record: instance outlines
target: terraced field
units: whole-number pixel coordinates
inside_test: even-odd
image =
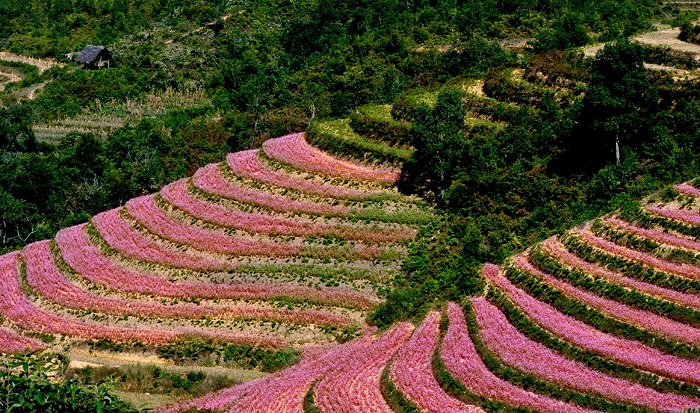
[[[502,267],[487,263],[481,271],[488,284],[485,293],[428,313],[420,325],[402,322],[381,333],[368,330],[359,339],[307,358],[292,368],[208,396],[165,408],[161,412],[177,412],[192,408],[242,412],[455,412],[685,412],[700,407],[700,240],[700,190],[687,182],[648,200],[638,210],[607,216],[550,239],[508,260]]]
[[[191,339],[276,351],[286,349],[300,351],[309,346],[330,344],[368,329],[363,318],[382,300],[389,282],[398,270],[408,244],[422,224],[433,218],[432,214],[420,200],[399,195],[391,185],[399,176],[395,170],[345,161],[310,146],[301,133],[267,141],[262,149],[231,154],[224,162],[204,166],[194,176],[165,186],[159,193],[132,199],[123,206],[94,216],[90,222],[61,230],[54,239],[33,243],[21,250],[0,257],[0,351],[9,352],[52,347],[58,343],[76,346],[98,342],[129,343],[152,348]]]
[[[401,322],[382,332],[364,324],[367,313],[381,303],[414,235],[434,215],[420,200],[400,195],[392,186],[398,177],[397,168],[412,150],[404,141],[407,124],[389,119],[391,107],[368,107],[348,120],[317,123],[307,134],[295,134],[267,141],[261,149],[238,152],[154,193],[130,200],[122,207],[96,215],[90,222],[61,230],[53,240],[38,242],[0,258],[0,348],[4,353],[69,344],[79,353],[103,342],[154,349],[193,340],[271,352],[296,351],[302,359],[292,367],[269,374],[248,374],[241,384],[157,409],[160,413],[194,410],[244,412],[619,412],[678,412],[700,408],[700,188],[688,182],[652,196],[637,208],[606,216],[536,245],[500,265],[486,264],[481,271],[487,286],[483,295],[437,307],[416,323]],[[517,103],[502,103],[468,93],[469,116],[497,128]],[[391,124],[392,139],[371,139],[375,122]]]

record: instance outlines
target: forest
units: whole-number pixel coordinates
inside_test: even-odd
[[[650,0],[563,1],[559,0],[413,0],[345,1],[149,0],[138,2],[122,0],[7,0],[0,2],[0,51],[63,63],[41,71],[29,64],[0,59],[0,70],[19,74],[21,81],[6,83],[0,98],[0,253],[15,252],[34,242],[51,238],[62,228],[87,222],[93,215],[125,204],[129,199],[154,192],[233,152],[259,148],[267,139],[306,130],[310,143],[346,158],[370,158],[375,165],[400,165],[400,193],[419,196],[435,208],[435,218],[420,230],[382,303],[369,316],[369,322],[383,329],[402,320],[418,320],[441,303],[483,293],[485,280],[479,273],[482,263],[499,263],[550,236],[612,211],[638,210],[641,199],[667,186],[700,176],[700,83],[691,78],[677,79],[672,72],[647,70],[645,62],[698,70],[700,63],[685,54],[628,40],[636,34],[653,30],[655,21],[681,28],[682,38],[692,42],[700,29],[692,23],[699,15]],[[63,57],[89,44],[104,45],[113,52],[115,67],[104,70],[83,70]],[[384,152],[331,139],[329,130],[342,134],[348,130],[401,149]],[[81,397],[104,411],[129,410],[123,404],[103,405],[106,389],[78,386]],[[50,386],[43,370],[59,362],[41,359],[35,367],[43,385]],[[63,399],[56,396],[54,411],[85,411],[85,406],[59,406]],[[582,46],[606,43],[594,56],[584,56]],[[44,131],[60,129],[57,125],[74,125],[59,136]],[[75,392],[70,381],[55,393]],[[391,104],[390,113],[370,111]],[[22,94],[38,85],[32,99]],[[37,407],[28,401],[24,411]]]

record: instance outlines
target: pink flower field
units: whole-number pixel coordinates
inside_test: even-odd
[[[587,393],[597,393],[609,399],[638,405],[662,412],[678,412],[696,406],[700,403],[699,399],[668,393],[660,393],[652,389],[627,381],[605,375],[564,357],[544,346],[528,339],[509,323],[505,316],[499,309],[482,298],[473,298],[472,302],[481,338],[489,349],[506,364],[550,382]]]
[[[600,220],[609,228],[655,243],[654,249],[597,235],[586,222],[567,234],[600,253],[566,244],[567,236],[554,236],[504,261],[508,272],[493,264],[470,263],[445,290],[450,296],[429,293],[414,309],[386,319],[401,294],[420,294],[435,287],[402,262],[411,252],[413,260],[423,245],[411,243],[431,215],[417,199],[402,196],[395,187],[399,170],[343,159],[310,145],[301,132],[266,141],[261,148],[234,153],[154,192],[133,198],[78,225],[60,229],[53,238],[24,245],[22,250],[0,255],[0,354],[30,351],[63,351],[79,363],[113,368],[152,363],[163,371],[206,372],[202,391],[154,396],[169,403],[154,409],[157,413],[214,412],[253,413],[386,413],[412,411],[423,413],[478,413],[510,411],[553,413],[591,413],[599,410],[677,412],[700,407],[700,330],[692,317],[700,316],[700,266],[688,264],[700,250],[693,225],[700,225],[700,213],[679,208],[677,200],[666,205],[643,204],[638,215],[612,212]],[[566,274],[535,259],[538,251],[577,276],[605,281],[594,285],[577,283]],[[700,190],[687,182],[674,187],[681,194],[699,198]],[[658,271],[632,274],[638,263]],[[420,287],[395,294],[392,289],[405,285]],[[466,284],[476,285],[473,297],[464,293]],[[537,290],[546,287],[555,293],[550,297]],[[380,307],[389,296],[390,306]]]
[[[266,141],[263,145],[263,150],[267,156],[298,169],[306,170],[323,174],[333,177],[339,177],[353,180],[370,181],[388,184],[393,184],[399,177],[398,173],[389,169],[372,168],[335,158],[315,148],[307,143],[303,133],[297,133]]]
[[[355,200],[363,200],[389,193],[384,190],[362,190],[340,185],[334,185],[293,177],[278,170],[272,170],[262,163],[259,158],[259,150],[250,150],[229,154],[227,157],[227,164],[233,173],[241,177],[258,181],[264,183],[320,196],[335,198]]]

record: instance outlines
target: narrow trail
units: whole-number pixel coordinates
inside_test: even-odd
[[[65,64],[57,62],[53,59],[41,59],[33,58],[26,56],[18,55],[8,52],[0,51],[0,60],[10,61],[23,63],[35,66],[37,67],[40,75],[46,70],[50,69],[51,67],[56,66],[63,67]]]

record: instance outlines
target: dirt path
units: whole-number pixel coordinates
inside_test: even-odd
[[[40,74],[54,66],[58,66],[62,67],[65,65],[63,63],[59,63],[52,59],[38,59],[20,55],[17,55],[12,53],[1,51],[0,54],[0,60],[19,62],[35,66],[37,67]]]
[[[680,33],[680,29],[659,25],[657,31],[644,33],[630,39],[643,44],[654,46],[667,46],[674,50],[696,54],[696,58],[700,57],[700,45],[698,45],[682,41],[677,38]]]
[[[22,80],[22,78],[14,73],[8,72],[10,71],[5,71],[0,68],[0,76],[5,77],[8,79],[4,81],[0,81],[0,91],[4,90],[7,84],[20,81]]]

